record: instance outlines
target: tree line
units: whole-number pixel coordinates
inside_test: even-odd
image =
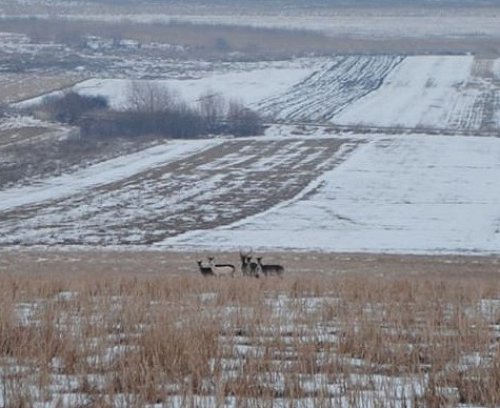
[[[222,95],[208,91],[200,96],[196,104],[189,104],[169,88],[148,82],[137,82],[131,84],[128,91],[126,109],[122,110],[111,109],[106,98],[99,96],[89,96],[70,91],[58,96],[47,97],[37,109],[37,114],[47,119],[80,127],[80,137],[136,137],[151,135],[169,138],[194,138],[212,135],[233,135],[237,137],[263,134],[264,127],[261,116],[256,112],[246,107],[239,101],[226,99]]]

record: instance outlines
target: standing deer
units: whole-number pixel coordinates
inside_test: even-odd
[[[201,259],[197,261],[201,274],[204,276],[213,276],[215,275],[213,270],[211,266],[204,266],[203,267]]]
[[[222,276],[229,276],[234,277],[235,271],[235,266],[231,264],[215,264],[214,259],[214,257],[209,257],[209,265],[211,268],[215,276],[221,277]]]
[[[262,257],[257,257],[257,263],[259,271],[265,276],[282,276],[284,272],[284,268],[282,265],[274,264],[262,264],[261,259],[262,261]]]
[[[252,262],[251,258],[252,250],[248,250],[244,251],[240,250],[241,269],[243,276],[254,277],[259,278],[258,263]]]

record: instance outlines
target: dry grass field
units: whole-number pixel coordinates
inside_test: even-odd
[[[498,258],[462,257],[433,257],[345,254],[287,253],[266,254],[264,259],[282,262],[287,271],[284,278],[204,278],[197,272],[195,260],[208,254],[198,253],[155,252],[10,249],[0,252],[0,401],[0,406],[109,406],[285,407],[383,407],[499,406],[500,402],[500,287]],[[216,260],[237,263],[237,253],[217,253]]]
[[[64,89],[72,86],[86,78],[83,74],[74,73],[45,74],[38,72],[36,73],[27,73],[3,74],[0,78],[0,104],[14,103],[49,93],[53,91]]]
[[[406,7],[394,8],[310,8],[310,2],[252,2],[252,7],[225,0],[156,2],[4,0],[0,7],[0,113],[5,113],[0,122],[0,408],[132,407],[189,408],[377,408],[500,407],[500,226],[496,185],[500,171],[497,138],[465,136],[497,136],[500,121],[499,8]],[[120,100],[120,81],[143,79],[195,84],[197,101],[218,95],[218,89],[202,89],[201,83],[222,84],[221,96],[236,90],[266,117],[266,138],[166,140],[157,137],[85,139],[77,128],[36,119],[15,103],[70,87],[89,77],[79,90],[89,93],[99,89]],[[304,251],[262,252],[264,262],[285,266],[283,277],[243,277],[238,252],[208,252],[209,247],[234,248],[247,244],[267,248],[300,248]],[[235,277],[203,277],[196,262],[213,255],[217,263],[236,265]],[[368,109],[362,106],[342,122],[336,116],[369,94],[390,95]],[[466,255],[387,255],[368,251],[427,253],[452,251]],[[306,248],[365,251],[361,253],[304,252]],[[406,121],[399,109],[409,99]],[[167,248],[202,248],[181,253]]]

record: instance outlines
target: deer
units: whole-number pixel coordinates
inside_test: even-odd
[[[284,268],[282,265],[276,264],[262,264],[262,257],[257,257],[257,263],[259,272],[260,272],[265,276],[282,276],[284,272]]]
[[[231,264],[215,264],[214,257],[209,257],[209,265],[213,272],[215,276],[221,277],[224,276],[229,276],[234,277],[235,271],[235,266]]]
[[[213,271],[211,266],[204,266],[203,267],[201,259],[197,261],[201,274],[206,277],[207,276],[215,276],[214,271]]]
[[[250,250],[252,249],[244,251],[240,250],[241,269],[243,277],[244,276],[259,278],[258,264],[254,262],[252,262],[252,256],[251,258],[252,250]]]

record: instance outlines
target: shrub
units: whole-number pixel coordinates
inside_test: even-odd
[[[223,122],[227,112],[227,103],[221,94],[208,90],[200,96],[198,104],[199,104],[198,108],[206,127],[206,132],[215,134],[220,133],[224,130],[225,126]]]
[[[85,137],[137,137],[145,135],[155,135],[173,138],[194,138],[204,134],[204,126],[200,115],[192,109],[177,109],[164,112],[119,112],[113,111],[102,113],[94,113],[86,116],[80,121],[81,135]]]
[[[53,96],[45,98],[40,109],[48,119],[55,120],[63,123],[74,124],[85,114],[91,111],[107,110],[108,104],[107,99],[101,96],[89,96],[81,95],[73,91],[69,91],[62,96]]]
[[[263,128],[262,120],[259,114],[247,108],[239,101],[230,101],[227,114],[228,132],[236,136],[249,136],[262,134]]]
[[[263,130],[262,120],[257,113],[247,108],[239,101],[228,102],[219,94],[208,91],[199,98],[199,104],[196,108],[190,106],[175,93],[163,86],[158,86],[148,82],[133,82],[129,90],[128,101],[129,111],[116,111],[108,110],[108,103],[105,98],[98,96],[84,96],[72,91],[60,96],[46,98],[38,111],[47,119],[80,126],[81,136],[86,137],[137,137],[147,135],[152,135],[173,138],[194,138],[207,135],[226,134],[237,136],[260,135]]]

